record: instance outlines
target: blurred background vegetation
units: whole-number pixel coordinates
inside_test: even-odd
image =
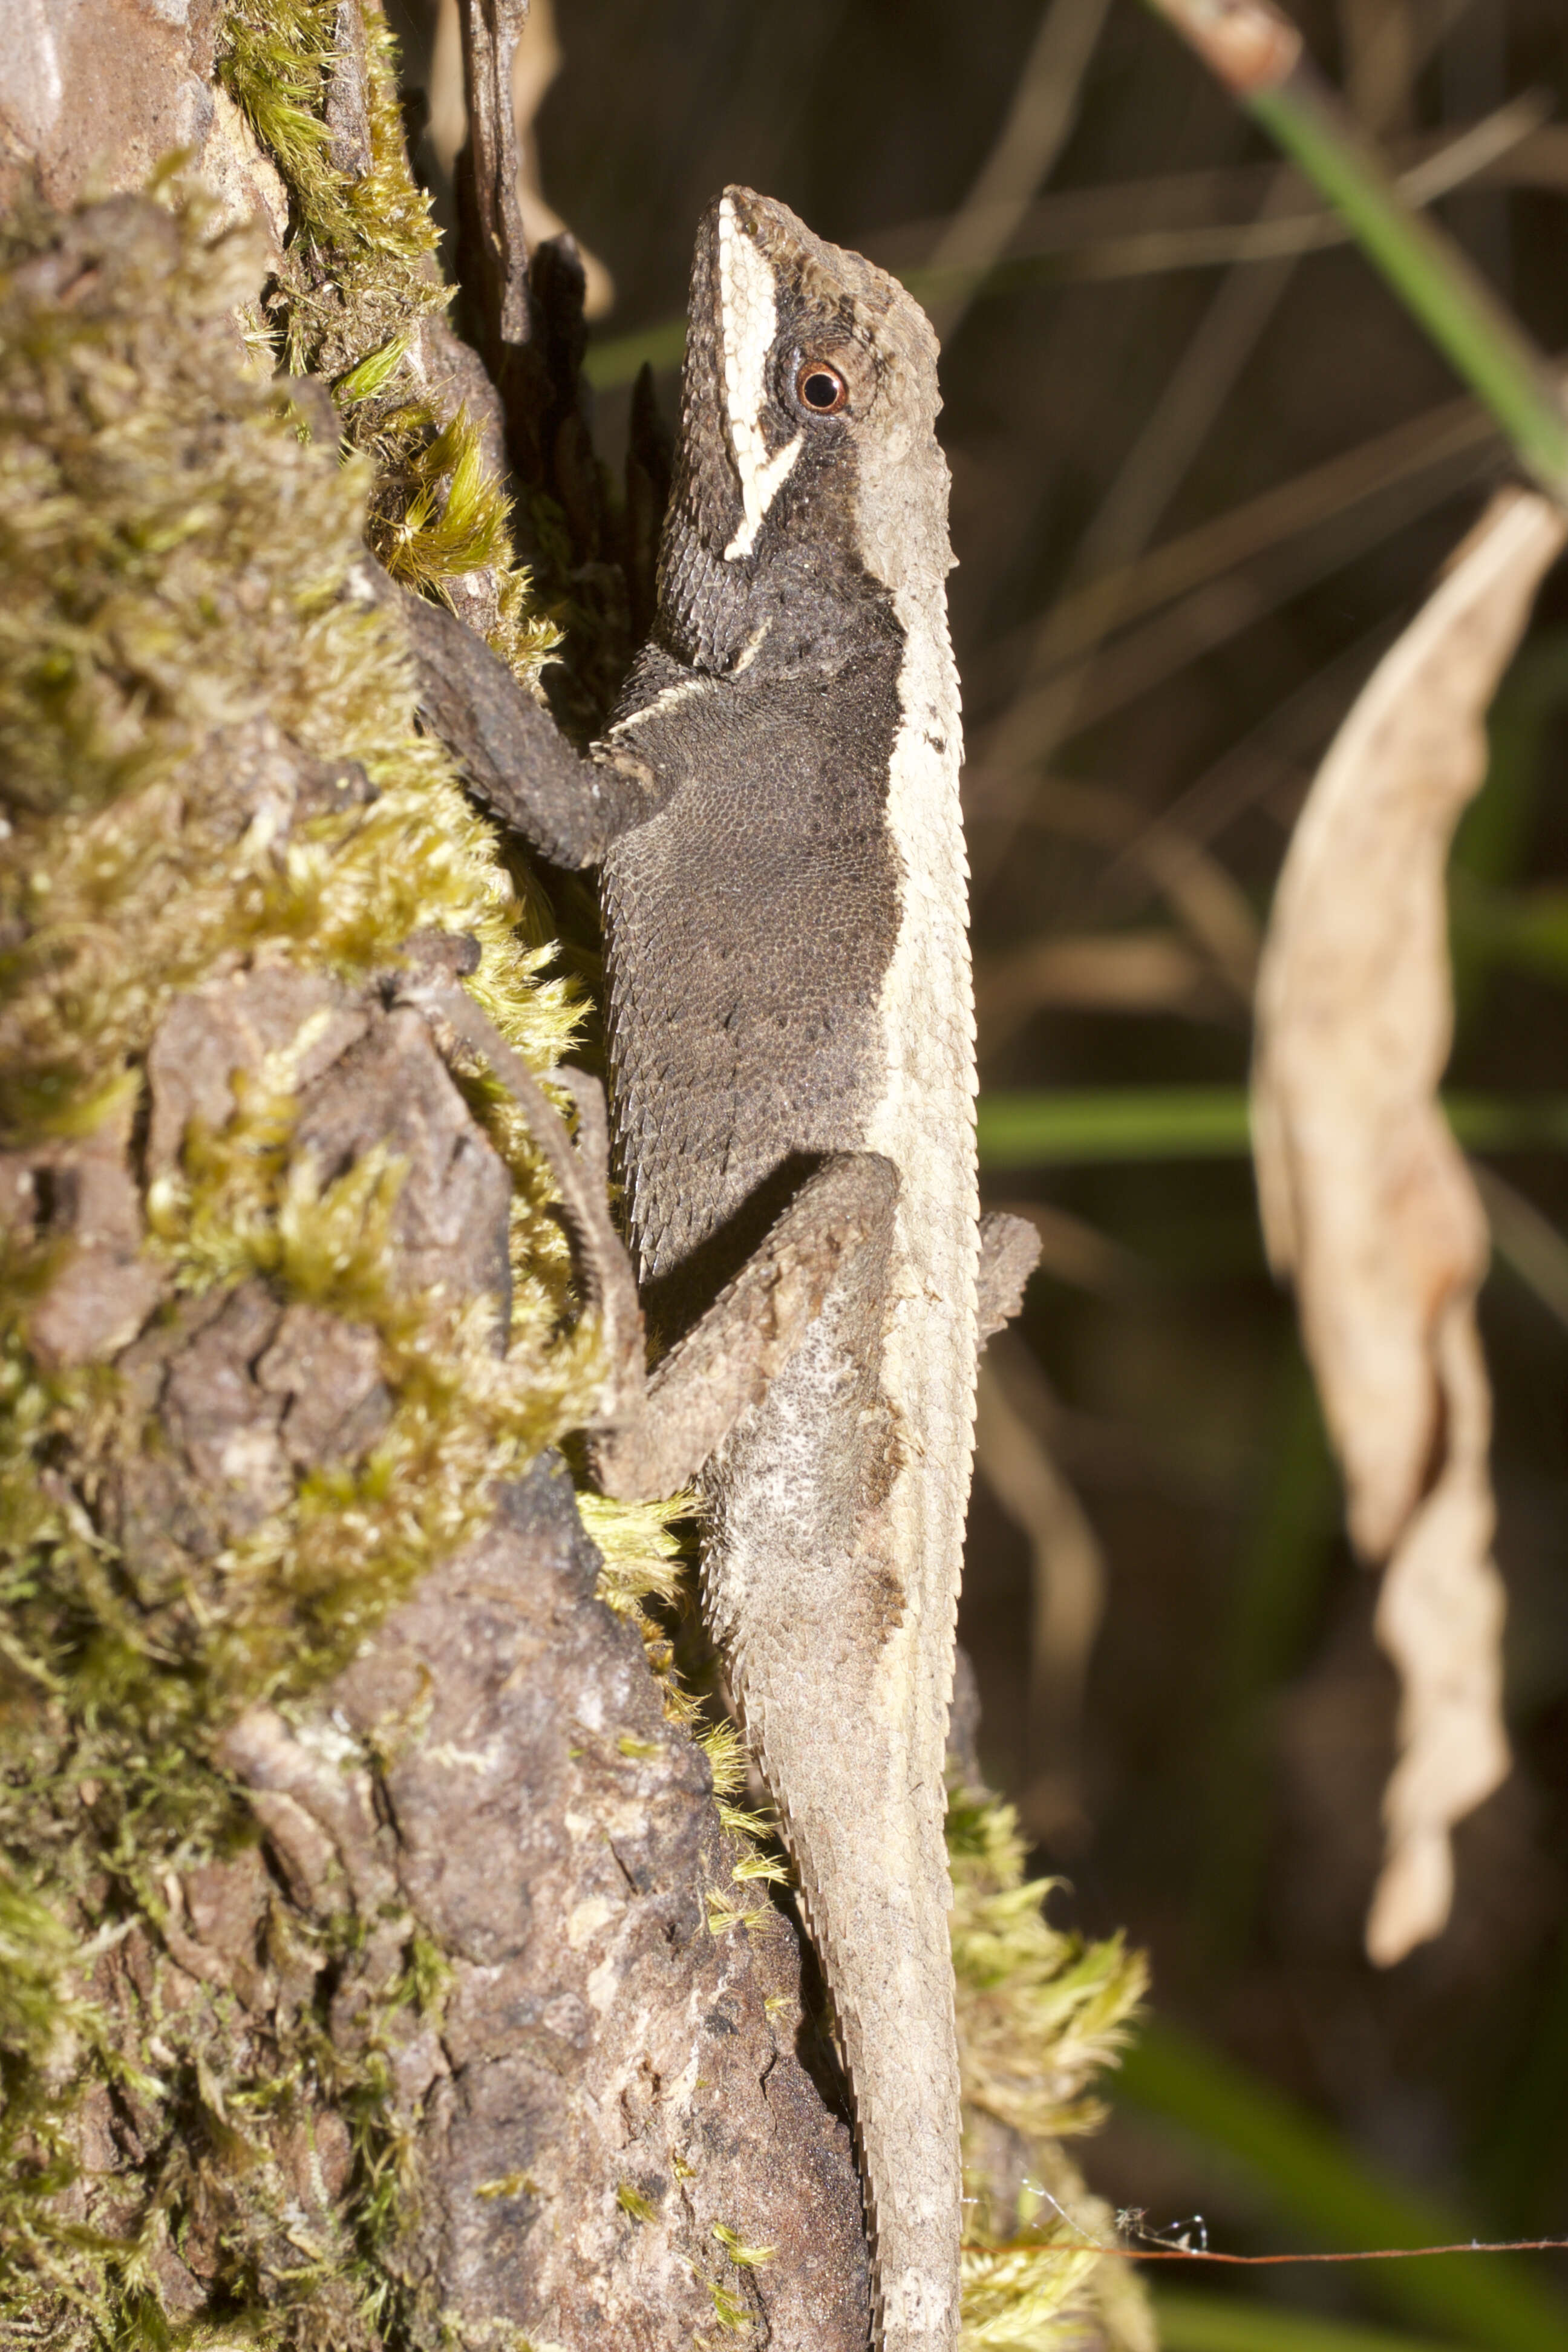
[[[1568,576],[1553,576],[1494,713],[1492,772],[1460,835],[1451,894],[1460,1021],[1451,1083],[1490,1105],[1480,1166],[1497,1253],[1481,1314],[1495,1390],[1499,1557],[1509,1590],[1513,1777],[1459,1832],[1456,1914],[1442,1940],[1384,1974],[1361,1950],[1393,1742],[1393,1679],[1372,1638],[1373,1580],[1354,1562],[1290,1304],[1266,1275],[1245,1139],[1251,978],[1273,881],[1313,768],[1358,688],[1508,466],[1494,432],[1314,199],[1162,25],[1130,0],[797,0],[767,8],[723,0],[558,0],[559,74],[535,2],[538,184],[591,255],[597,448],[618,477],[640,361],[673,419],[688,255],[699,209],[728,180],[758,186],[908,278],[943,332],[944,440],[953,468],[953,630],[964,688],[987,1197],[1036,1215],[1047,1246],[1023,1321],[990,1357],[960,1631],[978,1679],[984,1768],[1019,1803],[1041,1867],[1064,1877],[1055,1913],[1098,1935],[1122,1925],[1152,1956],[1155,2017],[1087,2162],[1093,2187],[1161,2227],[1199,2211],[1214,2242],[1243,2252],[1568,2232],[1568,1244],[1563,988],[1568,982]],[[1548,351],[1568,346],[1568,9],[1550,0],[1295,0],[1315,58]],[[1457,2340],[1499,2351],[1568,2343],[1568,2258],[1558,2255],[1185,2277],[1161,2297],[1164,2339],[1178,2352],[1381,2352]],[[420,0],[394,1],[420,165],[446,201],[440,47],[456,37]]]

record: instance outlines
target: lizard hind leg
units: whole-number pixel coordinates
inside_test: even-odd
[[[1042,1245],[1040,1234],[1029,1220],[1000,1210],[985,1213],[980,1220],[980,1253],[977,1283],[977,1317],[979,1349],[983,1352],[987,1341],[1020,1312],[1026,1286],[1039,1262]]]
[[[801,1187],[714,1303],[658,1364],[641,1391],[626,1397],[590,1442],[595,1476],[605,1493],[623,1500],[651,1499],[671,1494],[700,1470],[748,1409],[759,1403],[804,1343],[833,1284],[861,1251],[886,1249],[897,1200],[898,1177],[890,1162],[875,1153],[844,1152],[828,1155]]]
[[[414,974],[395,981],[395,998],[426,1014],[444,1052],[470,1053],[486,1061],[510,1094],[555,1179],[589,1307],[600,1317],[608,1364],[589,1441],[595,1476],[606,1496],[624,1501],[657,1500],[677,1492],[700,1470],[749,1406],[758,1403],[801,1345],[835,1280],[860,1251],[886,1251],[900,1181],[891,1162],[872,1152],[840,1152],[826,1156],[715,1302],[649,1376],[644,1362],[643,1325],[631,1264],[609,1218],[607,1133],[602,1090],[587,1074],[563,1069],[555,1075],[576,1100],[579,1149],[538,1082],[471,998],[447,980]]]

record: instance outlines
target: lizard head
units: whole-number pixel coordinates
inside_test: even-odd
[[[946,532],[947,469],[933,432],[938,407],[936,337],[922,310],[898,281],[858,255],[822,241],[783,204],[732,185],[707,209],[699,230],[692,277],[679,453],[660,572],[660,621],[685,657],[716,668],[731,667],[777,612],[833,611],[858,593],[886,596],[922,581],[938,593],[951,561]]]

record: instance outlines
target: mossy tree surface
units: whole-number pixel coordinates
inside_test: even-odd
[[[227,311],[258,275],[249,236],[204,243],[196,212],[126,200],[13,229],[4,254],[5,642],[0,718],[6,762],[5,1088],[7,1334],[5,1446],[7,1965],[0,1975],[12,2181],[3,2234],[32,2324],[40,2274],[59,2296],[58,2327],[112,2326],[155,2286],[156,2256],[229,2181],[208,2262],[231,2295],[280,2257],[261,2247],[282,2226],[246,2119],[309,2110],[306,2011],[241,2074],[211,2062],[224,2022],[205,1996],[184,2013],[132,1958],[178,1948],[181,1873],[255,1837],[215,1743],[247,1706],[299,1696],[339,1669],[390,1604],[480,1522],[489,1488],[581,1414],[594,1368],[591,1332],[563,1338],[569,1265],[536,1165],[510,1113],[476,1084],[464,1095],[376,990],[415,940],[458,961],[520,1051],[548,1068],[573,1023],[562,986],[533,977],[542,947],[437,747],[417,735],[404,651],[379,612],[345,592],[363,553],[367,469],[307,440],[288,401],[242,368]],[[98,2210],[87,2145],[120,2114],[146,2169],[139,2196]],[[357,2215],[306,2263],[295,2300],[362,2254],[379,2163],[368,2110]],[[353,1108],[374,1094],[377,1056],[421,1116],[357,1149]],[[468,1160],[470,1232],[433,1230],[428,1195]]]
[[[404,645],[362,580],[366,541],[411,584],[443,596],[528,677],[553,639],[512,558],[489,387],[446,325],[424,200],[408,177],[381,16],[319,0],[242,0],[219,28],[217,71],[284,176],[291,223],[281,257],[250,227],[221,229],[195,185],[12,219],[0,244],[0,757],[8,830],[0,843],[0,1208],[5,1382],[0,1444],[0,2331],[19,2344],[345,2347],[608,2340],[636,2315],[650,2346],[759,2327],[828,2352],[864,2335],[865,2261],[853,2159],[826,2036],[802,2011],[797,1948],[765,1895],[779,1872],[723,1728],[698,1753],[647,1601],[675,1594],[668,1514],[592,1507],[598,1576],[558,1479],[516,1483],[585,1413],[599,1370],[542,1169],[511,1102],[396,998],[411,965],[458,975],[531,1066],[546,1074],[572,1040],[577,1009],[550,964],[542,897],[507,864],[416,715]],[[974,2221],[975,2341],[1146,2340],[1117,2266],[1061,2244],[1040,2193],[1079,2195],[1054,2137],[1088,2120],[1081,2092],[1140,1989],[1125,1956],[1054,1935],[1003,1817],[966,1800],[953,1812]],[[498,1887],[496,1839],[555,1926],[506,1938],[453,1890]],[[635,2049],[668,2030],[688,2089],[650,2102]],[[593,1825],[528,1861],[529,1819]],[[500,1780],[493,1801],[450,1778],[481,1750]],[[482,1630],[507,1593],[513,1647]],[[567,2025],[621,2006],[637,2029]],[[510,1967],[515,2016],[485,2006]]]

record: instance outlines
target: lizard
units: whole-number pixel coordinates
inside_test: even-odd
[[[946,619],[948,466],[937,440],[937,340],[922,311],[895,278],[816,236],[783,204],[732,185],[703,215],[694,252],[678,451],[658,564],[656,621],[602,740],[583,759],[478,639],[437,606],[405,598],[426,719],[456,752],[477,797],[556,864],[600,868],[614,1139],[642,1298],[681,1337],[645,1380],[641,1318],[595,1183],[551,1152],[585,1256],[612,1364],[590,1449],[599,1485],[631,1500],[699,1484],[703,1609],[779,1821],[834,2009],[852,2098],[866,2201],[877,2352],[950,2352],[960,2329],[960,2086],[948,1922],[944,1763],[979,1345],[1016,1307],[1038,1243],[1020,1220],[988,1220],[984,1267],[973,1128],[974,1040],[962,817],[959,689]],[[500,1041],[449,988],[431,1008],[526,1083]],[[590,1176],[606,1172],[605,1139],[589,1084],[575,1088]]]

